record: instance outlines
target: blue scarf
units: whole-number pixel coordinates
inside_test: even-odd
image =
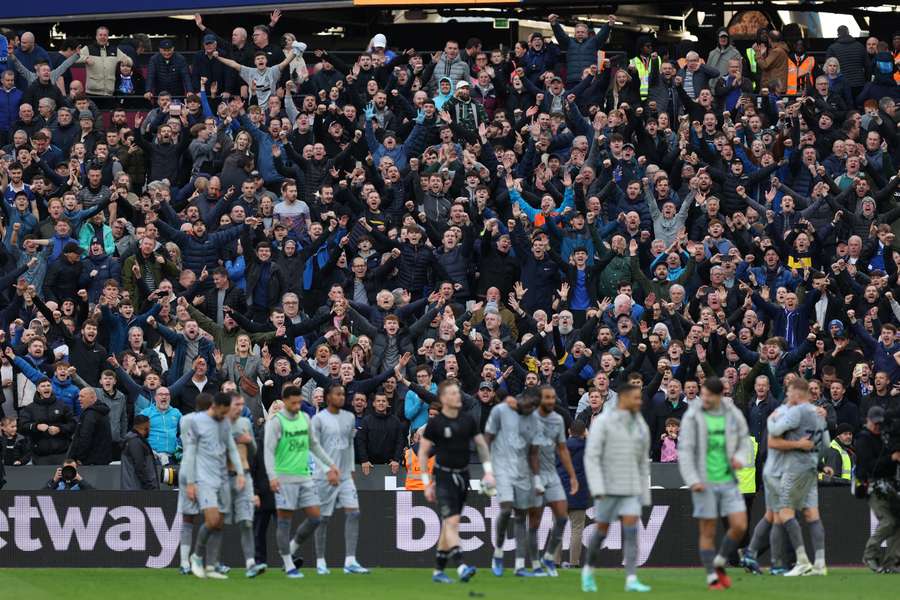
[[[304,291],[312,289],[314,273],[314,268],[316,265],[320,269],[326,265],[330,257],[328,248],[331,242],[326,242],[306,261],[303,276],[303,287]],[[335,239],[339,241],[344,234],[341,234]]]

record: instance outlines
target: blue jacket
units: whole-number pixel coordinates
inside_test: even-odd
[[[179,409],[171,406],[164,412],[160,411],[155,404],[154,403],[139,413],[150,418],[150,431],[147,440],[154,452],[172,454],[181,444],[179,436],[179,425],[182,414]]]
[[[416,393],[410,390],[406,394],[404,404],[404,414],[406,419],[410,421],[410,432],[414,431],[426,424],[428,417],[428,412],[429,404],[421,399]],[[437,393],[437,385],[432,383],[428,390],[433,393]]]
[[[27,208],[24,213],[20,213],[15,207],[8,204],[4,200],[0,199],[0,207],[5,215],[6,229],[6,233],[3,239],[3,243],[9,247],[13,232],[13,226],[16,222],[21,224],[21,228],[18,234],[18,242],[17,246],[21,248],[25,237],[35,231],[38,226],[37,220],[31,212]]]
[[[894,353],[900,350],[900,344],[896,343],[890,348],[886,348],[881,341],[877,340],[870,335],[862,325],[861,320],[851,324],[851,328],[856,338],[864,348],[866,356],[871,357],[874,361],[874,372],[884,371],[890,375],[892,383],[900,382],[900,366],[893,357]]]
[[[522,59],[521,65],[525,71],[526,75],[533,83],[537,82],[542,74],[547,71],[553,71],[555,66],[559,59],[560,53],[559,47],[554,44],[545,43],[542,47],[540,51],[536,51],[530,47]]]
[[[582,71],[597,62],[597,51],[608,42],[611,30],[608,24],[602,25],[595,35],[590,35],[583,42],[578,42],[574,37],[570,38],[563,28],[558,22],[553,22],[552,29],[559,47],[566,52],[566,82],[571,83],[577,83],[581,81]]]
[[[108,348],[110,354],[117,354],[125,349],[127,340],[127,333],[130,328],[135,326],[142,327],[146,324],[147,318],[151,316],[156,316],[162,308],[162,304],[154,304],[147,312],[134,316],[128,322],[120,313],[111,311],[107,305],[101,305],[102,325],[109,335]]]
[[[766,317],[772,323],[771,335],[785,338],[791,350],[799,346],[805,339],[809,332],[809,316],[822,293],[818,290],[811,290],[805,294],[803,303],[790,314],[782,307],[765,301],[755,291],[752,296],[754,304]],[[791,336],[787,336],[789,328]]]
[[[185,337],[162,324],[157,324],[157,330],[162,337],[174,347],[174,355],[170,367],[166,375],[166,381],[168,385],[172,385],[180,379],[185,366],[187,341]],[[198,336],[198,355],[206,360],[209,370],[210,379],[215,378],[215,362],[212,355],[214,347],[213,342],[202,336]],[[172,396],[176,396],[173,391]]]
[[[71,380],[61,381],[55,377],[50,378],[54,395],[61,401],[68,405],[76,417],[80,416],[81,410],[80,404],[78,398],[79,389]],[[36,384],[47,376],[46,374],[36,368],[29,362],[17,356],[14,360],[15,366],[31,381]]]
[[[777,290],[778,287],[784,287],[792,291],[800,281],[795,279],[790,269],[779,263],[778,267],[774,271],[770,270],[767,266],[753,267],[745,269],[753,274],[758,284],[767,286],[772,290]],[[739,272],[736,277],[743,279],[742,274]]]
[[[220,249],[238,238],[247,225],[235,225],[210,233],[205,234],[202,238],[198,238],[193,235],[189,235],[164,220],[158,220],[157,225],[166,238],[176,243],[181,248],[184,268],[193,270],[198,276],[204,267],[212,269],[218,266],[219,255]],[[172,208],[166,203],[162,203],[163,214],[171,218],[166,212]]]
[[[376,167],[379,165],[382,157],[386,156],[390,157],[398,168],[402,170],[406,168],[408,159],[407,154],[407,149],[416,147],[420,143],[419,140],[425,134],[425,127],[417,122],[403,144],[397,143],[393,150],[388,150],[382,143],[378,141],[374,133],[371,119],[366,119],[365,128],[365,135],[368,146],[373,156],[373,162]]]
[[[0,86],[0,131],[8,131],[12,126],[18,117],[18,112],[23,96],[23,92],[14,86],[11,90],[6,90]]]
[[[89,256],[82,259],[84,266],[82,270],[79,282],[80,287],[87,289],[90,303],[97,303],[104,285],[109,279],[121,280],[121,264],[119,259],[106,254],[94,256]],[[97,272],[96,276],[92,277],[90,273],[96,270]]]
[[[568,474],[562,465],[557,457],[557,470],[566,493],[569,508],[576,510],[586,510],[592,506],[592,501],[586,477],[584,463],[584,455],[586,444],[586,438],[569,437],[566,442],[571,458],[576,477],[579,484],[579,490],[577,494],[573,496],[569,493],[570,487]]]

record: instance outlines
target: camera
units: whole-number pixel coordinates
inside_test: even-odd
[[[64,481],[69,482],[74,481],[77,476],[77,471],[75,466],[71,465],[64,465],[61,470],[61,476]]]

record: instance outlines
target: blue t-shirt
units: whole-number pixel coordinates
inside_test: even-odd
[[[577,270],[576,280],[574,284],[572,299],[570,306],[573,310],[586,310],[590,305],[590,296],[586,287],[586,270]]]

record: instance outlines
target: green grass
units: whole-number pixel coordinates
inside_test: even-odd
[[[304,568],[306,578],[299,580],[288,580],[279,572],[272,570],[255,580],[245,580],[242,570],[233,570],[229,581],[204,581],[178,574],[176,570],[123,569],[0,569],[0,589],[5,597],[31,600],[128,599],[164,600],[170,598],[209,599],[220,600],[300,597],[329,598],[364,598],[368,600],[405,600],[413,598],[460,600],[472,597],[490,600],[550,599],[590,597],[581,593],[578,572],[565,570],[555,579],[516,579],[508,569],[503,578],[496,578],[483,568],[471,583],[439,586],[430,582],[430,571],[422,569],[379,569],[367,576],[351,576],[335,571],[330,576],[322,577]],[[827,577],[807,577],[794,579],[747,575],[731,569],[734,586],[726,595],[731,599],[787,598],[797,600],[896,598],[900,578],[874,574],[862,569],[832,569]],[[696,600],[696,594],[707,594],[701,569],[645,569],[638,572],[641,580],[654,588],[652,597],[682,600]],[[589,595],[596,598],[624,597],[622,570],[601,569],[598,573],[599,594]]]

